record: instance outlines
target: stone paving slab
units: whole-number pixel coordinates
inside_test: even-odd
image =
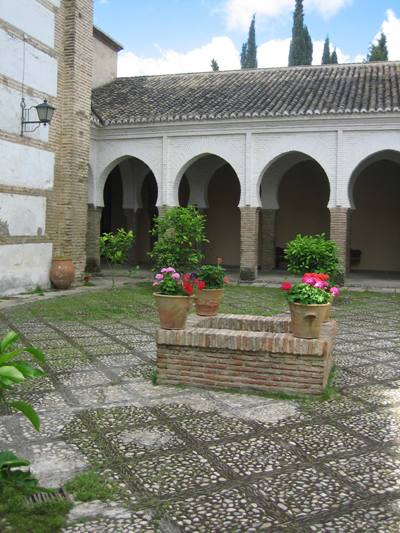
[[[23,336],[23,341],[42,347],[48,356],[45,378],[31,381],[9,395],[31,401],[40,412],[43,430],[38,435],[21,416],[0,411],[0,449],[11,449],[33,461],[33,470],[46,485],[57,486],[87,468],[95,468],[104,479],[114,482],[118,488],[112,502],[75,502],[65,532],[229,532],[275,531],[302,532],[399,532],[400,525],[400,310],[393,300],[371,297],[354,309],[344,306],[335,310],[339,332],[335,354],[338,368],[335,381],[342,395],[327,402],[301,402],[222,392],[152,385],[155,325],[144,321],[115,323],[103,320],[92,323],[48,322],[38,319],[12,324]],[[0,329],[7,330],[0,315]]]

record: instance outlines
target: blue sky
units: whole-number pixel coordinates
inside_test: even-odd
[[[239,68],[239,53],[242,42],[246,39],[251,15],[255,11],[257,18],[256,24],[259,66],[263,67],[285,65],[291,32],[294,0],[95,0],[95,24],[122,44],[125,50],[120,54],[119,75],[127,75],[209,70],[210,59],[215,56],[222,69]],[[389,46],[390,59],[400,59],[400,0],[305,0],[305,19],[314,42],[314,62],[320,63],[322,43],[327,33],[338,50],[340,62],[360,61],[366,54],[369,44],[382,29],[387,33]]]

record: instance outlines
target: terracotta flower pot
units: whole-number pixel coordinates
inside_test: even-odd
[[[190,296],[176,295],[165,295],[157,293],[153,293],[155,298],[159,313],[160,321],[160,327],[163,329],[183,329],[185,328],[187,316],[192,304],[192,299]]]
[[[326,322],[330,320],[331,318],[332,303],[328,303],[327,306],[325,316],[323,322]]]
[[[290,307],[292,332],[293,336],[303,338],[318,338],[320,334],[320,328],[325,319],[327,311],[329,308],[330,304],[309,304],[289,303],[289,309]]]
[[[52,260],[52,265],[50,271],[50,279],[54,287],[58,289],[65,290],[69,288],[71,284],[74,279],[74,267],[73,263],[71,259],[60,259],[56,258]]]
[[[203,289],[198,292],[195,297],[195,302],[196,314],[202,316],[215,316],[218,312],[221,301],[224,295],[224,288],[220,289]]]

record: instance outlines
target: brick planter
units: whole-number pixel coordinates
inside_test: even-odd
[[[330,321],[323,324],[320,339],[307,339],[295,338],[290,332],[290,318],[287,314],[271,317],[262,317],[247,315],[219,315],[212,317],[191,316],[185,329],[180,331],[170,331],[159,329],[157,333],[157,361],[158,379],[160,384],[188,384],[210,388],[236,388],[252,390],[310,394],[319,394],[324,391],[332,365],[332,352],[336,331],[336,321]]]

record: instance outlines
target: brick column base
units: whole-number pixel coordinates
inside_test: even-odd
[[[276,229],[275,230],[277,209],[262,209],[260,213],[261,247],[261,267],[265,270],[272,270],[275,266],[275,239]]]
[[[257,276],[258,254],[258,248],[259,212],[259,208],[246,206],[241,208],[241,224],[240,247],[240,279],[251,281],[255,280]]]
[[[350,268],[350,241],[351,219],[351,209],[347,208],[337,207],[330,209],[330,239],[337,243],[339,250],[339,257],[344,269],[345,274],[349,272]]]
[[[87,217],[86,249],[86,271],[91,272],[100,272],[100,260],[99,243],[98,245],[101,227],[101,219],[103,208],[101,207],[96,207],[92,204],[88,204]]]

